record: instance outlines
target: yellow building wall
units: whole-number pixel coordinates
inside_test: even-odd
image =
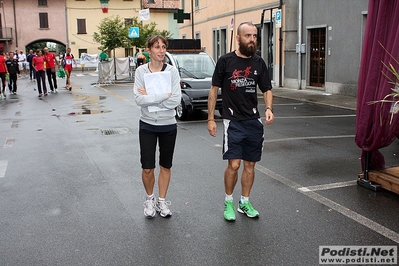
[[[240,0],[229,0],[227,5],[224,1],[204,0],[199,0],[200,5],[198,9],[194,9],[194,35],[199,31],[202,46],[205,47],[207,52],[213,55],[213,38],[212,31],[215,29],[219,30],[219,29],[224,28],[228,29],[227,47],[227,52],[229,52],[231,44],[231,23],[233,18],[234,23],[233,28],[233,33],[232,50],[235,50],[238,46],[235,40],[236,30],[237,26],[242,22],[249,21],[255,24],[260,24],[262,11],[264,8],[277,7],[281,1],[261,0],[242,1]],[[183,24],[180,24],[179,33],[180,38],[184,35],[188,38],[192,38],[192,20],[185,20]],[[184,13],[191,13],[191,0],[184,0]],[[270,13],[266,11],[264,18],[266,20],[270,19]]]
[[[139,17],[140,5],[139,1],[110,0],[108,6],[108,13],[103,13],[101,7],[100,0],[94,0],[78,1],[74,0],[66,0],[66,5],[68,36],[67,44],[71,49],[73,54],[79,55],[79,49],[87,49],[87,54],[99,54],[101,51],[97,48],[101,45],[93,40],[93,34],[98,31],[98,27],[103,19],[109,17],[118,16],[123,19],[126,18]],[[167,11],[158,11],[150,10],[150,20],[146,21],[142,21],[144,25],[153,22],[157,23],[157,29],[162,30],[169,30],[169,15]],[[86,19],[86,34],[77,34],[77,19]],[[116,57],[125,57],[125,49],[121,48],[116,49]]]

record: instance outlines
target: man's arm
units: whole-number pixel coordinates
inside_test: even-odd
[[[216,123],[214,118],[214,114],[217,100],[217,98],[219,87],[215,86],[212,85],[208,96],[208,116],[207,125],[208,131],[210,135],[215,137],[217,132],[217,128]]]
[[[271,90],[267,90],[267,91],[263,93],[264,101],[266,106],[265,115],[266,118],[265,123],[267,125],[272,123],[274,119],[273,108],[273,97],[272,92]]]

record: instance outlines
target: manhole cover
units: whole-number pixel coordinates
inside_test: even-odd
[[[130,133],[130,132],[128,128],[115,128],[113,129],[102,129],[101,131],[102,135],[115,135],[126,134]]]

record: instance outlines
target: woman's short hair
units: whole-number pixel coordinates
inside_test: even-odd
[[[164,36],[157,35],[155,36],[153,36],[148,39],[147,44],[147,48],[151,48],[153,45],[159,41],[163,42],[166,46],[166,47],[168,46],[168,42],[167,42],[166,38],[162,37]]]

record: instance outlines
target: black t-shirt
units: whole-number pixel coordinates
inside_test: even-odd
[[[235,52],[231,52],[222,56],[221,56],[216,65],[212,80],[212,85],[222,88],[222,92],[223,108],[222,112],[224,118],[236,121],[240,120],[255,119],[260,117],[257,106],[258,105],[257,94],[257,85],[262,92],[265,92],[272,89],[271,81],[269,75],[267,67],[263,59],[257,55],[250,58],[242,58],[237,56]]]

